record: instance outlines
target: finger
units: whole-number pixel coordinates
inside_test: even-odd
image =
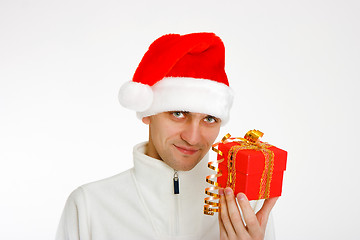
[[[219,226],[220,232],[220,238],[221,240],[228,239],[227,233],[221,217],[221,209],[220,207],[220,211],[218,215]],[[224,192],[223,189],[219,189],[219,192],[220,198],[224,196]]]
[[[265,200],[263,205],[261,209],[260,209],[256,215],[259,223],[262,228],[265,229],[269,216],[271,211],[275,205],[277,200],[278,200],[278,197],[274,197],[276,198],[270,198]]]
[[[231,222],[231,221],[228,210],[228,206],[225,195],[224,194],[225,191],[221,192],[220,193],[220,208],[221,206],[220,215],[221,219],[223,224],[226,231],[227,237],[231,239],[235,237],[236,235],[235,231]]]
[[[247,229],[250,235],[255,238],[258,238],[263,234],[261,230],[260,225],[254,211],[251,206],[245,194],[240,192],[237,196],[238,202],[243,214]]]
[[[224,189],[225,195],[228,211],[232,225],[235,230],[235,231],[239,236],[243,236],[246,232],[245,226],[242,219],[233,191],[231,188],[228,187]]]

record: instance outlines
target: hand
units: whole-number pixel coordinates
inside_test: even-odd
[[[222,240],[241,240],[264,240],[265,231],[269,216],[270,212],[274,206],[278,198],[279,197],[266,199],[261,209],[255,214],[254,210],[252,209],[248,200],[245,194],[241,193],[237,195],[238,202],[242,211],[244,220],[242,218],[236,202],[234,194],[231,188],[227,187],[227,188],[219,190],[221,207],[220,208],[219,216],[220,238]]]

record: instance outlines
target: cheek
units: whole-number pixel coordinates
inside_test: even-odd
[[[218,127],[214,127],[206,130],[205,132],[207,141],[208,141],[208,145],[212,145],[216,139],[218,135],[220,130],[220,126],[216,126]]]
[[[163,121],[159,127],[163,133],[163,135],[167,137],[171,137],[177,135],[180,131],[181,133],[181,126],[169,120],[167,121]]]
[[[154,134],[160,143],[161,142],[166,143],[167,140],[172,139],[176,136],[179,131],[179,128],[170,123],[166,121],[162,121],[157,123],[152,130]]]

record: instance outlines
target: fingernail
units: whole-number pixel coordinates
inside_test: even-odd
[[[224,195],[224,189],[222,188],[220,189],[219,190],[219,195],[222,196]]]
[[[237,196],[238,200],[245,200],[246,198],[246,197],[243,193],[239,193]]]
[[[231,195],[232,193],[232,189],[230,188],[225,188],[224,192],[225,190],[225,195]]]

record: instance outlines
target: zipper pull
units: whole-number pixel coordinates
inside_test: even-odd
[[[175,170],[173,179],[174,187],[174,194],[179,194],[179,179],[177,171]]]

